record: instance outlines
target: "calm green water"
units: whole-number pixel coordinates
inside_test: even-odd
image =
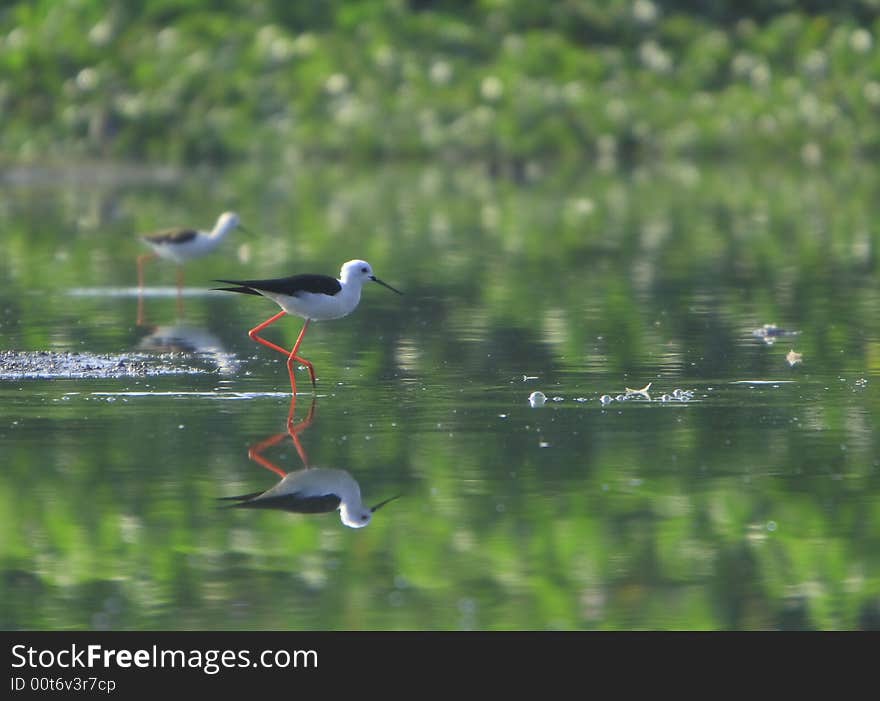
[[[145,356],[183,371],[173,375],[95,379],[19,377],[9,373],[0,382],[0,626],[4,629],[851,629],[880,626],[880,454],[875,436],[880,366],[880,296],[876,272],[878,175],[851,163],[820,169],[669,164],[627,173],[560,174],[535,167],[519,182],[492,179],[478,167],[387,168],[368,172],[293,162],[288,172],[152,173],[100,168],[8,172],[0,192],[0,349]],[[320,378],[314,406],[305,371],[293,415],[302,456],[285,428],[291,404],[284,360],[247,338],[247,330],[277,311],[268,300],[208,292],[215,277],[271,277],[306,271],[334,273],[352,257],[364,257],[403,297],[371,285],[350,318],[312,325],[302,348]],[[337,515],[223,508],[225,497],[267,489],[305,464],[348,471],[369,506],[399,494],[362,529],[346,528]],[[139,326],[135,233],[180,224],[207,227],[225,209],[236,209],[253,234],[234,232],[215,254],[189,265],[179,309],[173,266],[151,263]],[[285,318],[265,335],[291,346],[301,322]],[[799,334],[767,343],[752,332],[770,322]],[[599,401],[649,384],[650,400]],[[677,389],[690,391],[689,401],[659,399]],[[549,397],[542,408],[529,405],[533,390]]]

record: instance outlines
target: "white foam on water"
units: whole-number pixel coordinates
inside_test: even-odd
[[[794,380],[739,380],[737,381],[731,381],[730,384],[739,384],[762,385],[791,384],[795,384],[797,382]]]
[[[290,392],[228,392],[206,391],[145,391],[101,391],[88,393],[92,396],[117,397],[206,397],[223,400],[236,400],[265,398],[290,397]]]

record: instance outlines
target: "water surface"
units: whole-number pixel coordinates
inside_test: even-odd
[[[875,174],[670,167],[635,173],[538,178],[526,184],[492,180],[478,168],[388,168],[367,173],[337,167],[269,178],[246,170],[169,182],[25,181],[0,193],[5,258],[0,263],[0,348],[57,360],[42,376],[16,374],[6,362],[0,383],[0,626],[6,629],[675,629],[862,628],[880,625],[880,461],[875,438],[880,337],[880,302],[874,265]],[[315,403],[305,371],[292,407],[284,358],[248,340],[247,330],[277,311],[269,301],[210,292],[214,277],[271,277],[306,271],[335,273],[344,259],[365,258],[403,297],[369,285],[356,312],[344,320],[313,324],[301,349],[319,375]],[[346,470],[370,506],[398,494],[363,529],[346,528],[337,514],[228,509],[222,498],[271,488],[285,474],[309,466]],[[209,226],[220,211],[235,208],[254,235],[235,232],[214,255],[189,265],[179,298],[174,268],[151,263],[142,297],[136,286],[137,233],[178,224]],[[287,318],[266,330],[266,337],[290,347],[301,323]],[[94,360],[91,373],[70,372],[67,353]],[[767,339],[754,334],[766,323],[798,333]],[[548,398],[539,408],[527,400],[537,390]],[[648,394],[612,399],[651,384]],[[116,373],[104,372],[103,361],[122,363]]]

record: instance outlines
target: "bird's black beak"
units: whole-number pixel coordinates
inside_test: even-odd
[[[370,510],[371,512],[375,512],[383,506],[388,503],[400,497],[402,495],[397,495],[385,500],[374,506]]]
[[[237,228],[244,233],[249,235],[253,235],[252,231],[246,227],[240,224],[239,224]]]
[[[404,294],[398,290],[374,276],[370,276],[370,279],[375,282],[401,295]]]

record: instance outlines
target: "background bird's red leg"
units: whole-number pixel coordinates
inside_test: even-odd
[[[138,277],[138,284],[139,288],[143,288],[144,281],[143,268],[143,264],[157,257],[155,253],[146,253],[140,255],[137,257]]]
[[[177,273],[177,304],[178,316],[182,318],[183,312],[183,301],[182,297],[184,277],[183,268],[179,266]]]
[[[137,258],[138,286],[138,302],[137,319],[136,324],[139,326],[144,324],[144,306],[143,299],[144,273],[143,269],[144,263],[157,257],[155,253],[140,254]]]

